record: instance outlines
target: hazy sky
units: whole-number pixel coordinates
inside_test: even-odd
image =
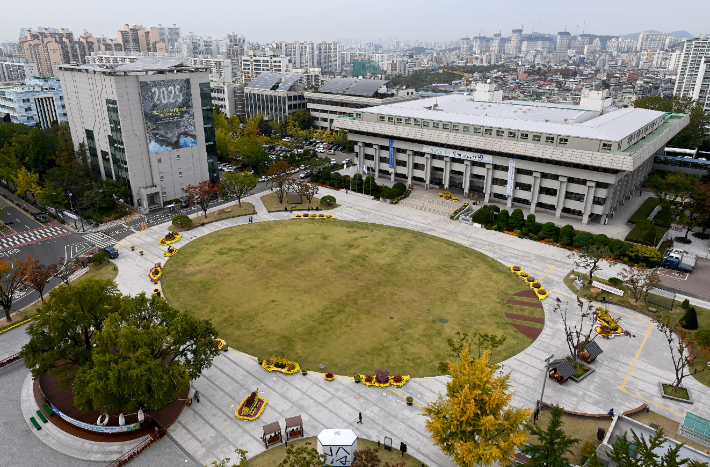
[[[17,40],[20,27],[66,27],[79,34],[85,29],[97,36],[102,34],[113,39],[124,23],[141,24],[146,27],[177,24],[185,35],[190,32],[218,38],[232,31],[246,36],[247,40],[261,42],[272,40],[333,40],[337,38],[382,39],[393,37],[400,39],[441,41],[482,34],[489,36],[501,30],[504,36],[510,35],[510,29],[523,27],[525,34],[534,31],[553,34],[566,28],[573,34],[586,28],[586,32],[605,35],[620,35],[646,30],[673,31],[686,30],[696,35],[710,32],[710,0],[598,0],[592,1],[566,0],[501,0],[497,1],[447,0],[430,1],[354,0],[307,1],[285,0],[212,0],[208,1],[162,0],[124,0],[120,2],[90,2],[86,0],[35,0],[30,2],[7,0],[3,6],[0,40]]]

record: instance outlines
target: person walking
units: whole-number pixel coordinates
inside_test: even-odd
[[[198,390],[197,389],[194,393],[193,397],[198,404],[200,401],[199,395],[200,397],[200,395]]]
[[[362,414],[360,411],[359,416],[359,422],[358,420],[357,424],[362,424]]]

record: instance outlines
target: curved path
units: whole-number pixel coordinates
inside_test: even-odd
[[[361,436],[375,440],[390,436],[395,446],[402,441],[408,444],[410,453],[430,465],[444,466],[453,465],[431,441],[424,427],[424,420],[419,409],[445,391],[446,377],[416,378],[400,389],[378,389],[355,385],[351,378],[341,377],[327,383],[320,373],[285,377],[264,372],[251,356],[232,350],[215,359],[214,364],[192,385],[201,392],[201,402],[189,408],[171,428],[171,435],[202,464],[231,455],[235,448],[248,449],[250,457],[264,450],[260,438],[262,425],[299,414],[303,415],[307,437],[316,434],[323,428],[349,427]],[[536,341],[521,353],[503,362],[503,370],[511,373],[511,383],[515,392],[513,404],[532,407],[540,396],[544,375],[544,359],[553,354],[560,358],[568,354],[560,316],[552,312],[557,297],[565,305],[575,308],[575,299],[561,280],[574,266],[566,250],[474,227],[404,207],[382,204],[362,195],[337,192],[321,188],[320,195],[333,194],[342,206],[332,211],[339,219],[389,225],[415,230],[448,239],[477,250],[507,265],[517,264],[537,277],[552,294],[543,303],[546,312],[544,329]],[[664,337],[645,316],[626,309],[612,307],[612,315],[621,317],[621,324],[635,335],[634,339],[624,338],[597,341],[605,352],[593,366],[596,371],[579,384],[570,381],[561,386],[551,381],[546,387],[545,401],[576,412],[605,413],[613,407],[617,413],[647,402],[653,410],[678,421],[682,420],[688,410],[710,419],[710,389],[689,378],[687,384],[696,402],[693,406],[661,399],[657,382],[673,380],[673,370]],[[151,293],[155,286],[148,280],[148,270],[157,261],[166,262],[158,242],[166,232],[165,224],[126,238],[120,243],[119,272],[116,282],[124,294]],[[235,404],[257,387],[270,404],[261,418],[253,423],[237,420],[234,416]],[[185,232],[176,247],[217,230],[247,223],[247,217],[224,220]],[[245,200],[255,204],[254,223],[291,217],[285,213],[267,214],[257,194]],[[416,406],[406,407],[404,397],[414,396]],[[616,273],[613,267],[600,273],[606,278]],[[363,414],[363,425],[355,425],[359,411]]]

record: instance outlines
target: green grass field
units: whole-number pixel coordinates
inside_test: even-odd
[[[303,367],[318,371],[320,363],[329,371],[343,375],[372,373],[379,368],[419,377],[438,374],[436,367],[447,353],[446,339],[458,331],[470,333],[483,332],[507,336],[507,342],[494,354],[494,360],[500,361],[518,353],[532,342],[516,330],[504,313],[544,317],[543,309],[504,304],[515,292],[529,289],[524,282],[498,262],[473,250],[449,241],[409,230],[364,223],[336,221],[307,222],[286,220],[246,225],[219,231],[191,242],[165,264],[162,285],[167,300],[174,306],[213,321],[223,339],[232,347],[261,358],[277,354],[296,361]]]

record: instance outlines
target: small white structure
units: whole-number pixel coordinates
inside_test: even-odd
[[[343,466],[351,466],[354,453],[357,449],[357,437],[353,431],[349,429],[323,429],[317,437],[317,449],[320,454],[326,454],[326,465]]]

